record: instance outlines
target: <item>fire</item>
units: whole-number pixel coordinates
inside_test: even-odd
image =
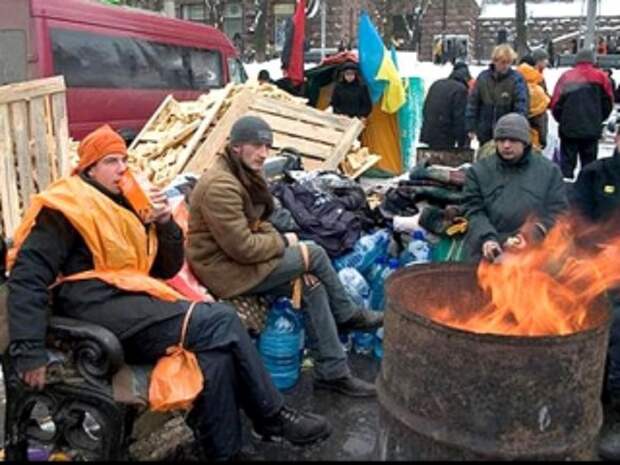
[[[479,285],[490,298],[490,302],[478,312],[464,318],[451,309],[445,307],[434,310],[431,314],[433,319],[446,325],[473,332],[523,336],[567,335],[587,329],[590,325],[588,312],[593,301],[602,293],[620,283],[620,236],[602,243],[597,241],[596,237],[601,237],[601,228],[578,226],[577,222],[562,218],[555,226],[541,245],[517,252],[506,252],[501,264],[492,264],[483,259],[477,270]]]

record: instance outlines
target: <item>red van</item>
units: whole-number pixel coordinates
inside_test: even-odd
[[[247,76],[234,46],[224,33],[212,27],[131,8],[109,6],[90,0],[0,0],[0,85],[19,81],[64,74],[67,87],[67,98],[70,133],[77,140],[103,123],[109,123],[118,130],[129,140],[135,136],[166,95],[171,93],[179,100],[193,99],[212,88],[222,87],[230,81],[243,82]]]

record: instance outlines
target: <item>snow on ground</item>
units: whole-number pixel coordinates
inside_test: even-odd
[[[451,64],[439,65],[429,62],[421,62],[417,60],[417,54],[413,52],[397,52],[398,65],[401,75],[405,77],[422,77],[426,92],[435,80],[448,77],[452,69]],[[254,80],[261,69],[267,69],[274,80],[282,77],[279,58],[265,62],[245,64],[249,78]],[[570,68],[549,68],[544,71],[544,75],[549,92],[552,93],[555,86],[561,75]],[[549,148],[544,152],[546,156],[550,158],[553,152],[553,143],[558,139],[557,132],[557,124],[554,118],[549,113]],[[611,156],[613,152],[613,141],[608,133],[605,140],[600,146],[599,157]],[[477,77],[480,72],[486,69],[487,65],[470,65],[469,69],[473,77]],[[613,76],[617,84],[620,83],[620,70],[614,70]],[[315,67],[316,63],[306,63],[306,69]],[[620,14],[620,0],[614,0],[614,4],[617,3]]]

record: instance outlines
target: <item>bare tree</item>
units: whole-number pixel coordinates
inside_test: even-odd
[[[529,50],[527,38],[527,31],[526,0],[516,0],[516,29],[515,48],[517,53],[521,57],[529,53]]]

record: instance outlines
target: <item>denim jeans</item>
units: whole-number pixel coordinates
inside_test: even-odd
[[[239,407],[243,409],[254,424],[277,413],[284,403],[283,397],[276,389],[251,339],[232,306],[220,303],[216,304],[197,304],[189,322],[185,344],[187,348],[195,353],[204,376],[205,385],[187,418],[187,422],[208,457],[214,459],[228,459],[241,450],[242,442],[242,431]],[[155,363],[165,352],[167,347],[178,344],[184,315],[182,314],[149,326],[122,342],[126,357],[130,363]],[[180,305],[171,301],[170,305]]]
[[[310,288],[304,283],[302,295],[302,309],[307,332],[310,343],[310,350],[315,362],[314,376],[319,379],[330,380],[350,375],[346,354],[338,337],[337,323],[343,323],[353,316],[356,310],[323,248],[312,242],[308,242],[309,260],[309,272],[317,277],[321,283]],[[292,281],[305,273],[303,258],[299,247],[291,246],[286,249],[283,259],[273,272],[254,288],[246,293],[250,295],[254,294],[276,296],[290,296],[292,291]]]

